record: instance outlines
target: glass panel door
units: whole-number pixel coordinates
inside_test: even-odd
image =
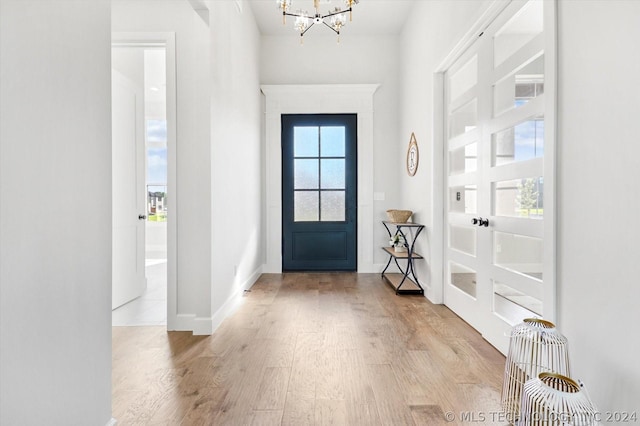
[[[329,115],[282,115],[283,185],[282,189],[283,211],[283,270],[356,270],[356,252],[357,152],[357,116],[351,114]]]
[[[553,167],[553,132],[544,122],[553,114],[553,76],[548,51],[554,47],[545,44],[544,32],[546,3],[540,0],[513,1],[473,45],[445,73],[446,136],[445,153],[446,180],[448,189],[445,202],[447,229],[445,233],[445,304],[481,332],[486,339],[503,352],[508,349],[507,333],[512,326],[527,317],[542,317],[554,321],[553,212]]]

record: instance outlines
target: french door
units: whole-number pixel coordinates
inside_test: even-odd
[[[282,162],[283,270],[357,270],[357,114],[317,114],[309,115],[303,114],[293,115],[282,115]]]
[[[553,183],[554,175],[554,108],[553,39],[549,33],[556,2],[544,0],[512,1],[483,34],[445,73],[446,146],[445,150],[446,190],[445,275],[445,303],[481,333],[491,343],[504,353],[508,348],[507,334],[512,326],[528,317],[541,317],[553,321],[555,315]]]

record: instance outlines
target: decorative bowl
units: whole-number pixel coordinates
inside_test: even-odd
[[[402,210],[390,209],[392,210],[387,210],[386,212],[391,222],[396,223],[406,223],[409,219],[411,216],[413,212],[409,210]]]

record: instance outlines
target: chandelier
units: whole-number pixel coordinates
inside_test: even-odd
[[[310,28],[316,24],[323,24],[337,34],[339,43],[340,30],[346,23],[346,13],[349,12],[349,20],[352,21],[352,8],[354,4],[358,4],[360,0],[344,0],[345,6],[344,10],[339,7],[337,7],[325,14],[321,14],[319,4],[320,0],[313,0],[315,12],[312,16],[306,11],[299,9],[294,13],[290,12],[292,0],[276,0],[279,8],[282,12],[283,16],[283,24],[286,24],[286,16],[290,16],[295,17],[294,25],[294,29],[300,33],[302,44],[304,35]]]

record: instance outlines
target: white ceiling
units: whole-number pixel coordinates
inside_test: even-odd
[[[415,0],[360,0],[358,4],[353,7],[353,21],[347,23],[340,33],[345,37],[349,34],[360,35],[387,35],[400,34],[403,25],[409,15]],[[261,34],[266,35],[295,35],[297,31],[293,29],[294,18],[288,16],[286,26],[282,22],[282,12],[277,6],[276,0],[244,0],[244,5],[248,4],[252,9]],[[292,0],[291,10],[295,11],[301,9],[312,15],[315,13],[313,6],[313,0]],[[337,6],[344,8],[345,0],[320,0],[320,14],[326,14]],[[316,28],[314,25],[304,37],[310,36],[315,32],[321,32],[326,35],[335,34],[327,28]]]

